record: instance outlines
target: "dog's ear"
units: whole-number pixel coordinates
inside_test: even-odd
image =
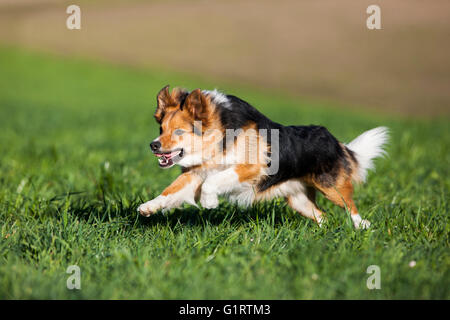
[[[184,104],[187,97],[189,93],[185,89],[179,88],[178,87],[173,89],[171,94],[172,98],[176,103],[176,104],[180,106],[181,110],[183,110]]]
[[[155,118],[158,123],[161,123],[163,116],[164,118],[165,110],[167,107],[176,105],[176,102],[172,97],[169,91],[169,85],[168,85],[163,88],[160,91],[157,96],[157,108],[154,115]]]
[[[189,94],[186,98],[184,105],[186,109],[192,116],[196,120],[207,120],[209,112],[209,103],[205,97],[202,93],[200,89],[196,89]]]

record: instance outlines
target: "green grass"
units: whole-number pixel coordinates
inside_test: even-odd
[[[82,299],[175,299],[449,299],[450,277],[449,238],[449,199],[450,135],[448,118],[424,121],[401,119],[353,111],[343,112],[332,106],[287,98],[281,94],[224,84],[218,87],[247,99],[273,119],[286,124],[323,124],[342,141],[349,141],[365,130],[380,125],[390,126],[392,135],[388,158],[377,160],[377,172],[370,174],[367,184],[357,189],[355,199],[363,217],[372,221],[370,230],[353,230],[347,213],[320,197],[319,203],[328,213],[328,223],[322,228],[295,213],[279,200],[245,209],[223,202],[218,209],[209,211],[190,207],[142,219],[136,212],[137,205],[155,196],[179,174],[179,169],[160,170],[147,145],[159,132],[153,117],[156,91],[168,83],[193,89],[197,87],[214,88],[218,84],[180,74],[144,71],[79,60],[70,60],[3,47],[0,52],[0,299]],[[70,264],[81,267],[81,290],[67,290],[65,270]],[[368,265],[378,265],[381,269],[381,290],[367,290]],[[415,267],[408,266],[412,260],[417,262]]]

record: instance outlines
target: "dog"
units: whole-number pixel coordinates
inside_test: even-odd
[[[354,184],[365,182],[368,170],[375,168],[372,160],[385,154],[385,146],[389,137],[387,127],[378,127],[365,132],[348,144],[340,143],[324,126],[284,126],[269,119],[248,103],[233,95],[227,95],[216,90],[211,91],[197,89],[190,92],[179,88],[170,91],[167,85],[157,94],[157,107],[154,116],[160,127],[160,136],[150,143],[151,150],[158,158],[160,168],[169,168],[176,164],[182,167],[182,174],[157,197],[139,206],[138,211],[142,216],[149,216],[159,211],[180,207],[184,202],[196,206],[199,199],[202,207],[212,209],[219,206],[218,197],[222,195],[242,206],[249,206],[256,201],[270,200],[282,196],[292,209],[322,225],[326,215],[317,206],[315,200],[317,191],[321,192],[326,198],[349,212],[355,228],[369,228],[369,220],[362,219],[353,200]]]

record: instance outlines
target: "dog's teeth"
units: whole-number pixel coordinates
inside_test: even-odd
[[[159,163],[164,166],[168,164],[169,160],[169,159],[165,157],[162,157],[158,159]]]

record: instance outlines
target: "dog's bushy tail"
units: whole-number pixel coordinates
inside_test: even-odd
[[[364,182],[366,179],[368,170],[374,169],[373,159],[386,155],[386,151],[384,149],[385,145],[388,141],[389,137],[388,127],[378,127],[373,129],[372,129],[365,132],[346,145],[347,148],[354,152],[358,165],[356,172],[353,175],[353,180],[360,182]]]

